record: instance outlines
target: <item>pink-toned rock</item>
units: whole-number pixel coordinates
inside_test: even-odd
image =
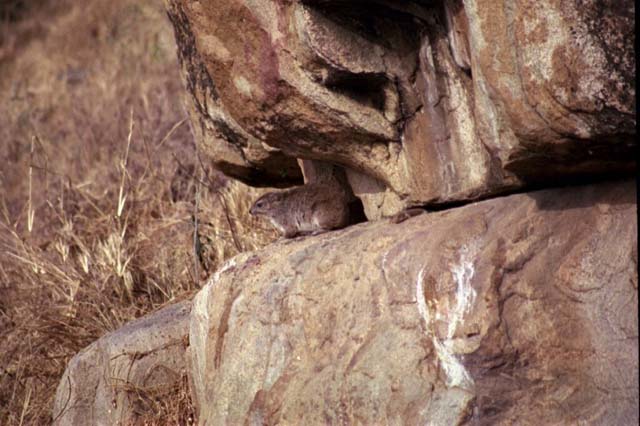
[[[204,2],[165,0],[175,28],[194,130],[201,149],[219,168],[254,185],[289,185],[300,177],[294,158],[326,161],[345,167],[355,193],[363,200],[369,219],[391,214],[407,206],[456,202],[490,196],[534,183],[552,182],[570,177],[628,173],[636,168],[633,153],[635,130],[635,78],[633,2],[629,1],[587,3],[547,1],[451,0],[439,2],[377,0],[368,2],[337,0],[215,0]]]
[[[195,298],[191,314],[190,347],[192,382],[201,424],[634,424],[638,423],[638,311],[636,186],[632,181],[543,191],[498,198],[436,213],[424,214],[395,225],[385,219],[318,236],[278,242],[262,252],[244,253],[227,263]]]

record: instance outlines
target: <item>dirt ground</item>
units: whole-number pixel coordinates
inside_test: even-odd
[[[221,261],[239,252],[261,247],[275,238],[273,232],[247,214],[252,200],[262,192],[228,180],[199,160],[183,106],[183,90],[171,27],[160,0],[11,0],[0,3],[0,425],[27,424],[48,424],[55,389],[70,357],[88,344],[127,321],[192,295]],[[148,399],[147,424],[185,424],[193,414],[186,383],[172,398]]]

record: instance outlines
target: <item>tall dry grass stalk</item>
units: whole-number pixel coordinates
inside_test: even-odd
[[[34,135],[31,141],[30,152],[30,164],[29,168],[28,173],[28,190],[27,213],[27,228],[29,233],[31,233],[33,228],[33,224],[35,213],[33,209],[32,194],[33,190],[32,186],[33,174],[33,167],[31,164],[33,162],[34,142],[35,137]]]
[[[171,30],[160,0],[89,0],[80,4],[71,0],[43,1],[31,13],[4,24],[10,29],[0,41],[0,193],[0,425],[48,424],[55,390],[70,357],[99,337],[133,319],[171,303],[190,297],[221,262],[241,251],[259,248],[272,240],[276,234],[247,214],[252,201],[263,192],[229,181],[202,163],[197,157],[181,103],[182,93]],[[139,401],[140,419],[151,424],[184,424],[193,419],[186,381],[178,389],[131,389],[131,398]]]
[[[117,209],[117,217],[120,218],[122,214],[126,200],[125,185],[125,180],[127,176],[127,166],[131,144],[132,137],[133,133],[133,127],[134,123],[133,118],[133,108],[130,114],[129,126],[129,130],[127,138],[126,151],[125,149],[124,157],[120,163],[121,175],[121,180],[119,189]]]
[[[273,232],[253,220],[248,213],[251,201],[262,192],[203,173],[207,178],[200,183],[194,175],[174,174],[185,193],[158,190],[158,175],[168,170],[151,170],[144,174],[128,174],[127,167],[154,162],[153,158],[129,157],[128,152],[135,141],[130,123],[125,153],[118,171],[101,191],[95,191],[96,182],[85,180],[78,184],[71,180],[63,184],[56,199],[45,198],[38,209],[43,225],[22,231],[19,224],[6,215],[0,223],[0,271],[9,303],[2,302],[2,312],[8,320],[0,335],[5,347],[0,352],[0,364],[4,366],[0,392],[8,418],[46,419],[49,414],[51,399],[67,360],[80,349],[107,332],[117,329],[127,321],[193,294],[204,280],[222,261],[242,251],[259,248],[273,239]],[[36,184],[46,173],[43,167],[28,166],[33,171],[33,195],[39,195]],[[157,405],[145,403],[153,417],[157,415]],[[203,273],[195,277],[191,270],[193,264]],[[196,199],[195,186],[203,187]],[[195,232],[196,216],[200,224]],[[193,169],[195,165],[179,166]]]

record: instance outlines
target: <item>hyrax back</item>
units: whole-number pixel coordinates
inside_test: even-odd
[[[268,193],[259,198],[254,204],[250,211],[252,215],[267,217],[277,229],[282,233],[285,238],[291,238],[297,235],[315,234],[345,227],[351,223],[349,205],[350,197],[343,188],[336,184],[318,183],[313,183],[286,190]]]

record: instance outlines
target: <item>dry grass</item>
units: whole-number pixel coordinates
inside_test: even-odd
[[[0,282],[0,424],[49,424],[51,405],[56,387],[69,358],[100,336],[145,313],[192,295],[221,261],[241,251],[258,248],[271,241],[275,235],[247,215],[250,203],[260,192],[224,178],[198,161],[183,108],[172,31],[159,0],[70,1],[35,1],[38,7],[31,10],[23,0],[19,14],[2,13],[0,33]],[[175,389],[133,390],[148,424],[164,423],[185,424],[192,415],[186,382]]]

